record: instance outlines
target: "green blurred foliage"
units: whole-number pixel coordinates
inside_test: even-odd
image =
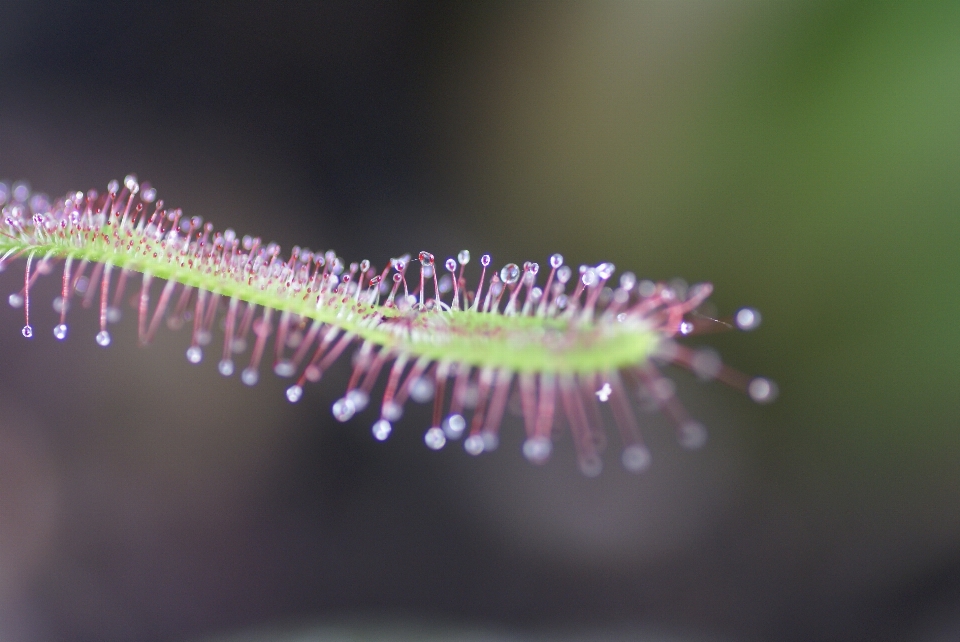
[[[762,310],[767,322],[755,336],[710,338],[737,367],[770,374],[781,382],[782,399],[758,418],[752,436],[761,477],[795,500],[813,521],[853,515],[854,529],[913,529],[919,521],[932,524],[919,540],[960,537],[956,506],[960,473],[960,251],[960,6],[956,3],[593,3],[565,5],[563,12],[527,4],[498,19],[476,60],[457,125],[470,151],[461,161],[462,180],[493,216],[476,233],[535,258],[562,247],[573,261],[613,260],[619,267],[655,277],[714,281],[720,311],[751,303]]]

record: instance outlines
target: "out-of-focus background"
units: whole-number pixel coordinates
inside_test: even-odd
[[[756,305],[766,322],[755,334],[708,337],[731,365],[777,379],[783,395],[773,406],[757,407],[735,392],[673,372],[687,406],[712,430],[704,451],[682,452],[662,418],[645,418],[654,466],[638,478],[621,470],[612,451],[599,479],[582,478],[567,439],[544,469],[522,460],[518,419],[508,419],[501,451],[475,460],[456,447],[435,453],[422,446],[427,413],[411,409],[388,443],[372,443],[369,412],[342,426],[328,412],[345,385],[346,365],[291,406],[272,376],[252,390],[219,376],[211,359],[192,367],[183,356],[189,336],[165,330],[152,349],[139,350],[129,310],[107,351],[94,344],[96,314],[75,311],[68,341],[53,340],[55,277],[36,287],[33,341],[22,340],[20,310],[0,309],[0,640],[118,640],[369,638],[743,640],[956,640],[960,630],[960,3],[756,2],[437,3],[95,2],[34,0],[0,5],[0,176],[57,196],[69,190],[99,188],[131,171],[154,184],[166,203],[242,232],[375,261],[425,248],[444,258],[463,248],[491,252],[497,265],[563,253],[572,264],[606,260],[650,278],[714,282],[720,312]],[[0,288],[17,291],[17,268],[0,275]]]

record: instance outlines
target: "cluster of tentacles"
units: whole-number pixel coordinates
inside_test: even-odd
[[[60,317],[52,332],[59,341],[68,336],[67,312],[75,300],[85,307],[100,303],[99,346],[110,345],[109,324],[117,322],[133,276],[143,275],[129,302],[137,309],[140,344],[149,344],[163,321],[171,328],[192,327],[187,360],[199,364],[206,350],[218,352],[220,374],[231,377],[240,354],[251,353],[239,376],[244,384],[255,385],[268,349],[272,349],[272,370],[281,377],[296,377],[286,394],[291,403],[300,400],[306,382],[315,382],[350,347],[358,344],[346,393],[333,406],[334,417],[345,422],[370,405],[375,386],[384,372],[386,381],[372,433],[377,440],[387,439],[407,400],[433,403],[433,420],[423,439],[434,450],[462,437],[465,450],[474,455],[497,448],[499,428],[511,395],[517,395],[526,433],[523,454],[535,464],[548,460],[558,423],[569,426],[581,470],[589,476],[601,472],[606,405],[621,437],[623,466],[632,471],[642,471],[651,461],[634,412],[635,397],[661,410],[676,426],[681,444],[695,448],[706,440],[703,425],[691,419],[675,396],[673,383],[660,373],[653,360],[681,365],[705,379],[715,378],[746,392],[759,403],[773,400],[777,389],[768,379],[748,377],[723,365],[714,351],[690,349],[675,342],[673,337],[726,328],[752,329],[759,324],[759,313],[746,307],[725,321],[697,313],[712,286],[655,283],[624,272],[615,286],[611,263],[570,269],[559,255],[550,256],[544,281],[538,263],[509,264],[490,272],[490,255],[480,257],[480,273],[472,288],[464,274],[471,257],[467,250],[439,265],[427,251],[392,259],[379,271],[367,260],[348,264],[332,251],[322,252],[296,247],[284,258],[278,245],[226,230],[219,233],[198,217],[184,217],[180,209],[166,209],[153,188],[132,176],[110,183],[106,192],[75,192],[53,202],[22,184],[0,185],[0,270],[12,259],[26,259],[22,288],[9,296],[9,304],[25,309],[24,337],[32,337],[30,294],[32,284],[62,261],[62,291],[53,304]],[[222,344],[212,345],[216,327],[223,328]]]

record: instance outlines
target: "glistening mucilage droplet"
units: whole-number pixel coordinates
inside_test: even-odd
[[[26,185],[0,186],[0,197],[8,202],[0,229],[0,268],[19,256],[26,259],[26,269],[7,303],[24,309],[23,335],[30,338],[43,319],[30,319],[31,284],[61,260],[65,269],[55,310],[62,318],[50,325],[57,340],[67,338],[65,315],[77,294],[85,307],[100,300],[99,346],[111,345],[108,323],[122,323],[119,306],[131,297],[123,289],[141,273],[148,274],[134,299],[140,343],[148,345],[160,325],[191,328],[187,360],[203,369],[203,346],[217,346],[216,333],[223,331],[218,372],[229,377],[239,368],[243,385],[257,384],[261,366],[295,380],[285,390],[289,402],[301,400],[308,382],[315,382],[351,349],[359,350],[345,395],[333,404],[332,412],[341,422],[379,410],[372,438],[383,442],[400,423],[407,401],[432,405],[432,419],[422,437],[427,448],[437,450],[460,438],[468,454],[478,455],[497,449],[507,406],[517,410],[526,435],[521,451],[529,461],[540,464],[552,457],[555,425],[569,426],[580,470],[589,477],[600,473],[604,462],[599,420],[608,412],[621,436],[621,464],[634,473],[649,466],[650,454],[642,441],[635,403],[659,407],[674,425],[679,444],[692,449],[706,442],[706,429],[682,409],[672,382],[660,373],[658,363],[669,362],[742,390],[760,404],[774,400],[777,386],[765,377],[750,378],[724,365],[714,351],[681,346],[683,336],[732,328],[750,331],[759,325],[760,313],[743,307],[725,321],[711,319],[701,306],[710,292],[710,285],[640,280],[632,273],[622,273],[614,290],[614,264],[605,262],[574,272],[558,253],[550,256],[543,276],[536,261],[510,263],[487,275],[491,254],[481,255],[479,268],[471,266],[469,250],[445,260],[440,275],[431,252],[418,252],[419,273],[409,271],[411,254],[390,260],[379,274],[368,259],[351,263],[332,251],[316,252],[296,246],[285,257],[279,245],[229,230],[219,233],[201,219],[164,206],[153,187],[131,175],[109,184],[107,192],[71,192],[57,201],[31,192]],[[151,298],[150,278],[167,281],[159,300]],[[383,390],[382,401],[370,403],[373,390]]]

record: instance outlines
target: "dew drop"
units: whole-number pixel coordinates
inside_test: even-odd
[[[241,373],[241,380],[245,385],[252,386],[257,383],[259,378],[259,374],[257,370],[253,368],[249,367],[244,369]]]
[[[763,377],[756,377],[748,384],[748,393],[753,400],[758,403],[769,403],[776,399],[778,395],[778,389],[775,383]]]
[[[198,346],[190,346],[186,351],[186,356],[188,361],[193,364],[198,364],[202,359],[202,349]]]
[[[480,262],[483,267],[488,267],[491,261],[491,257],[489,254],[485,254],[481,256]]]
[[[570,279],[572,275],[572,269],[568,266],[564,265],[557,270],[557,279],[560,284],[566,284]]]
[[[631,272],[626,272],[621,275],[619,281],[620,285],[624,290],[629,291],[633,288],[637,281],[635,274]]]
[[[125,187],[133,193],[136,194],[139,190],[139,185],[135,174],[130,174],[125,177],[124,182]]]
[[[286,391],[286,397],[290,403],[295,403],[299,401],[302,396],[303,390],[301,386],[295,384],[289,387]]]
[[[552,443],[547,437],[534,437],[526,440],[523,445],[522,450],[524,457],[533,464],[544,464],[549,458],[552,451]]]
[[[389,436],[392,430],[392,426],[390,422],[384,419],[381,419],[373,424],[372,433],[375,438],[380,441],[386,440]]]
[[[9,305],[14,308],[19,308],[23,306],[23,297],[18,293],[14,293],[9,295],[8,300]]]
[[[119,182],[115,179],[109,182],[107,187],[108,191],[111,195],[116,195],[119,190]]]
[[[68,329],[65,324],[59,324],[53,328],[53,333],[55,338],[62,341],[66,338]]]
[[[421,251],[418,258],[422,266],[432,266],[434,263],[434,256],[430,253],[425,251]]]
[[[96,336],[96,341],[100,346],[105,347],[109,346],[111,342],[111,337],[108,331],[105,330],[100,332]]]
[[[461,265],[467,265],[470,261],[470,252],[467,250],[463,250],[458,253],[457,259]]]
[[[719,355],[716,351],[709,349],[702,349],[695,352],[692,358],[691,363],[692,370],[700,379],[709,380],[715,378],[720,371],[722,366],[722,361]]]
[[[578,463],[581,473],[585,476],[591,478],[597,477],[602,472],[603,464],[602,460],[598,454],[591,454],[580,458]]]
[[[410,395],[413,400],[418,403],[425,403],[433,399],[434,393],[434,385],[430,380],[423,377],[419,377],[411,384]]]
[[[705,427],[701,423],[694,421],[687,421],[680,426],[678,438],[680,444],[685,448],[693,450],[701,448],[707,442],[707,432]]]
[[[220,361],[218,365],[218,369],[221,375],[229,377],[233,374],[234,370],[234,364],[232,360],[228,359],[225,359]]]
[[[361,411],[366,408],[369,401],[369,397],[367,393],[362,390],[355,389],[348,392],[346,396],[346,399],[353,403],[356,411]]]
[[[381,413],[383,418],[389,421],[396,421],[400,419],[403,412],[403,408],[395,402],[391,402],[384,403]]]
[[[456,261],[452,258],[448,258],[445,263],[445,266],[448,271],[453,272],[456,270],[457,265]]]
[[[694,329],[693,323],[689,321],[681,321],[679,328],[679,332],[684,335],[688,335],[692,333]]]
[[[32,338],[33,334],[33,330],[31,325],[25,325],[22,329],[22,333],[25,338]]]
[[[756,329],[761,324],[761,317],[760,312],[752,308],[742,308],[735,314],[735,323],[740,330],[749,331]]]
[[[588,268],[582,272],[581,279],[583,285],[588,287],[593,285],[598,282],[598,275],[596,270],[592,268]]]
[[[445,435],[450,439],[455,440],[460,438],[466,426],[465,418],[459,414],[452,414],[443,421],[442,425]]]
[[[479,435],[472,435],[466,439],[464,443],[464,448],[467,453],[474,456],[480,455],[484,450],[484,439]]]
[[[621,461],[624,468],[631,472],[637,473],[642,471],[649,467],[652,459],[650,452],[646,447],[638,444],[634,444],[625,448],[621,455]]]
[[[562,266],[564,259],[562,255],[558,253],[554,253],[549,259],[550,264],[553,269],[556,269]]]
[[[500,272],[500,277],[503,282],[509,285],[516,283],[519,279],[521,272],[520,268],[515,263],[509,263],[502,268]]]
[[[281,360],[275,364],[274,369],[275,374],[281,377],[290,377],[294,375],[296,371],[293,363],[288,360]]]
[[[356,408],[353,402],[347,398],[340,398],[332,405],[332,414],[339,422],[345,422],[352,418],[356,412]]]
[[[614,274],[615,270],[614,264],[608,262],[604,262],[596,267],[596,271],[600,278],[605,280],[610,278]]]
[[[433,450],[439,450],[443,448],[446,443],[446,438],[442,429],[438,427],[433,427],[426,431],[424,436],[424,440],[427,447]]]
[[[642,297],[646,298],[654,295],[656,291],[657,287],[653,281],[645,279],[639,282],[638,289],[638,294]]]

